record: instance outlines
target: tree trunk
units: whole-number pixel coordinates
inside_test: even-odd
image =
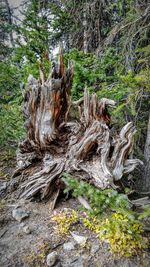
[[[27,138],[19,146],[17,153],[17,159],[18,167],[14,173],[14,177],[20,175],[20,179],[22,183],[20,187],[20,196],[27,199],[31,198],[38,195],[41,199],[49,197],[53,198],[53,206],[63,186],[61,178],[63,172],[67,172],[74,175],[78,179],[83,179],[88,181],[101,189],[115,187],[115,182],[121,179],[123,175],[127,175],[141,162],[137,159],[130,159],[130,154],[132,150],[133,140],[135,129],[131,122],[125,125],[119,134],[114,132],[109,128],[110,122],[110,116],[107,110],[108,106],[115,106],[115,101],[104,98],[99,100],[95,94],[90,96],[88,91],[85,87],[84,93],[84,97],[72,104],[77,106],[79,111],[79,120],[74,122],[70,121],[68,116],[71,105],[71,89],[73,78],[73,67],[70,62],[68,69],[64,69],[63,56],[61,53],[58,67],[54,65],[51,73],[46,81],[39,81],[29,76],[27,88],[25,94],[24,112],[26,120]]]
[[[147,132],[147,136],[145,145],[144,154],[144,160],[145,158],[144,164],[145,162],[144,167],[144,174],[141,180],[141,186],[140,190],[146,193],[149,193],[150,195],[150,115],[149,113],[149,118]]]
[[[87,17],[88,7],[87,0],[85,4],[84,3],[83,12],[83,30],[84,28],[83,35],[83,50],[85,54],[88,53],[88,24]]]
[[[12,14],[8,0],[4,0],[7,12],[8,20],[9,27],[10,26],[12,26]],[[11,29],[10,32],[10,34],[9,32],[11,46],[13,47],[14,43],[13,33]]]

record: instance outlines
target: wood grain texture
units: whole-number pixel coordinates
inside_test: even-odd
[[[111,187],[116,188],[115,182],[121,179],[125,175],[129,174],[138,164],[142,164],[141,160],[130,158],[133,147],[135,129],[131,121],[122,128],[119,135],[117,132],[113,133],[110,127],[111,118],[108,112],[108,107],[115,107],[115,101],[104,98],[99,100],[96,94],[89,95],[87,88],[85,88],[83,98],[73,103],[79,110],[79,121],[69,121],[68,117],[71,105],[71,90],[73,78],[73,65],[69,61],[68,70],[64,68],[63,55],[61,52],[58,66],[53,63],[52,71],[46,81],[39,81],[31,76],[29,76],[24,102],[24,112],[26,120],[27,137],[19,146],[17,153],[17,159],[18,165],[13,177],[20,175],[23,171],[27,174],[20,186],[20,196],[27,199],[37,196],[42,199],[51,197],[53,202],[51,206],[54,207],[56,200],[64,185],[61,180],[61,176],[64,171],[72,174],[79,179],[83,179],[88,181],[97,187],[103,189]]]

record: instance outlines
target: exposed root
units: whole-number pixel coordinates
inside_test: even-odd
[[[20,197],[29,199],[38,195],[41,199],[51,197],[52,201],[51,208],[53,208],[61,189],[61,183],[59,183],[61,176],[64,171],[77,174],[79,179],[86,179],[93,183],[96,187],[102,189],[111,187],[116,188],[115,182],[121,179],[124,174],[129,174],[141,161],[137,159],[131,159],[130,156],[133,146],[133,138],[135,133],[135,129],[132,122],[127,123],[122,129],[119,135],[115,132],[115,141],[109,128],[110,122],[110,115],[107,109],[108,106],[114,107],[116,103],[112,100],[104,98],[99,100],[95,93],[90,96],[88,91],[85,87],[84,97],[74,103],[78,107],[80,115],[80,120],[75,122],[67,122],[68,115],[71,104],[70,92],[73,78],[73,66],[69,62],[69,67],[65,71],[62,52],[58,66],[54,64],[52,71],[47,80],[41,83],[29,75],[27,90],[26,89],[24,111],[26,119],[27,139],[21,143],[17,152],[17,159],[18,167],[13,176],[15,176],[24,170],[28,170],[27,179],[21,184],[20,188],[21,192]],[[30,166],[35,165],[34,172]],[[38,169],[39,163],[41,167]]]

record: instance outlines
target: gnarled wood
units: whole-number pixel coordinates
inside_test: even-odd
[[[104,98],[99,100],[96,94],[90,96],[88,91],[85,87],[83,98],[74,103],[78,108],[80,117],[79,121],[72,122],[67,120],[71,104],[71,89],[73,77],[73,66],[69,62],[68,70],[64,69],[63,56],[61,53],[58,67],[54,64],[51,73],[46,81],[41,82],[29,76],[27,88],[25,95],[24,113],[26,118],[27,138],[20,144],[17,156],[18,167],[14,175],[15,176],[21,172],[21,170],[29,168],[28,175],[20,187],[21,191],[21,197],[28,198],[38,195],[41,199],[49,197],[53,197],[53,207],[60,192],[63,187],[61,180],[61,176],[64,171],[71,173],[80,179],[85,179],[90,181],[97,187],[101,189],[112,187],[116,187],[114,182],[121,179],[123,175],[131,172],[141,161],[137,159],[130,159],[130,155],[133,145],[133,138],[135,133],[135,129],[132,122],[127,123],[123,128],[119,134],[113,135],[109,127],[110,123],[110,116],[107,110],[108,106],[114,107],[116,103],[112,100]],[[34,172],[30,173],[30,167],[34,164]]]

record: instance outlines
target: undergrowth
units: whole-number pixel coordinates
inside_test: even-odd
[[[15,150],[18,142],[23,136],[25,132],[22,112],[20,107],[22,103],[22,96],[18,95],[20,96],[16,96],[16,98],[4,104],[3,102],[0,106],[0,114],[1,128],[2,130],[0,136],[0,146],[3,147],[8,150],[12,147],[12,148],[15,147]]]
[[[56,222],[56,232],[61,235],[63,235],[69,232],[71,226],[76,223],[78,222],[78,213],[74,210],[72,210],[66,209],[65,212],[62,212],[52,217],[52,221]]]
[[[119,256],[124,256],[129,257],[134,255],[138,252],[143,251],[143,249],[147,248],[148,244],[147,238],[143,237],[143,226],[140,219],[150,213],[148,208],[144,214],[143,213],[143,217],[137,213],[132,211],[130,203],[126,195],[118,193],[118,192],[112,189],[100,190],[97,189],[93,186],[83,181],[79,181],[70,175],[65,173],[63,179],[67,187],[65,191],[73,190],[73,196],[83,196],[89,203],[92,209],[92,210],[86,212],[86,216],[82,214],[77,214],[77,212],[73,211],[66,213],[60,214],[54,218],[54,219],[57,224],[57,229],[59,229],[59,234],[63,234],[69,232],[71,225],[78,221],[79,221],[79,215],[80,215],[80,219],[84,225],[93,232],[94,232],[99,239],[108,242],[110,246],[110,251],[115,254]]]
[[[48,253],[51,249],[49,243],[47,242],[43,242],[43,243],[39,245],[37,251],[32,251],[30,254],[23,257],[23,261],[28,264],[26,265],[28,266],[33,267],[37,266],[35,267],[45,267],[47,266],[46,261],[46,257]]]
[[[96,215],[104,215],[105,212],[112,211],[121,211],[122,213],[126,212],[131,214],[131,205],[129,201],[127,196],[124,194],[119,193],[115,190],[111,189],[100,190],[88,183],[83,181],[79,181],[72,176],[64,172],[63,176],[63,180],[66,184],[66,188],[64,192],[66,193],[71,190],[73,190],[72,196],[76,197],[81,196],[87,199],[89,202],[92,209],[91,213],[95,216]]]
[[[83,218],[83,224],[89,229],[93,232],[96,233],[97,237],[101,240],[103,240],[109,243],[111,252],[116,254],[120,256],[124,256],[128,257],[132,256],[138,252],[138,251],[142,250],[147,247],[147,239],[142,236],[143,232],[142,224],[138,221],[136,221],[133,217],[132,219],[127,216],[122,214],[118,212],[116,212],[101,220],[96,217],[93,218],[88,216],[85,218]]]

